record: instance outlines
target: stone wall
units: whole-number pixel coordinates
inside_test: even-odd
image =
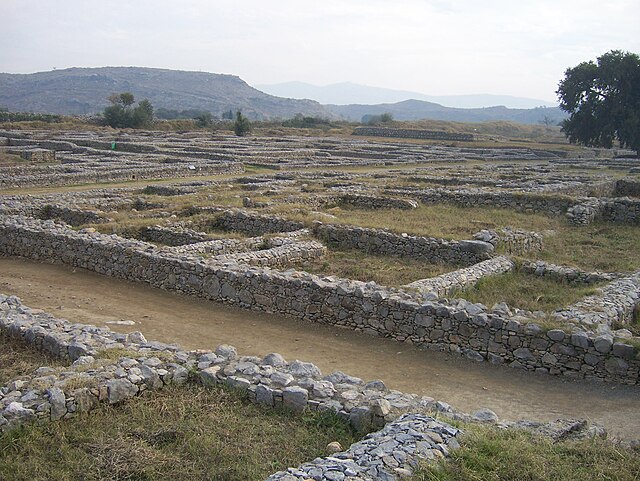
[[[245,308],[269,311],[322,323],[331,324],[432,348],[464,354],[471,359],[507,364],[512,367],[564,376],[603,379],[632,384],[638,384],[640,365],[637,350],[631,345],[578,332],[569,334],[557,329],[546,332],[534,323],[521,322],[500,311],[490,311],[482,306],[462,301],[421,301],[411,293],[381,287],[373,283],[324,278],[300,272],[288,271],[280,272],[262,268],[228,264],[218,266],[204,263],[200,258],[190,258],[155,249],[145,243],[97,233],[77,232],[53,222],[14,216],[0,218],[0,254],[12,256],[23,256],[47,262],[59,262],[119,278],[146,283],[150,285]]]
[[[403,129],[376,127],[357,127],[354,131],[352,135],[380,137],[405,138],[424,139],[452,141],[474,141],[474,134],[455,133],[440,131],[434,131],[414,129]]]
[[[278,233],[296,231],[306,228],[304,223],[290,220],[274,216],[251,214],[243,211],[235,210],[228,210],[217,216],[212,227],[230,231],[243,232],[252,235],[260,235],[270,233]]]
[[[600,293],[584,298],[567,308],[555,311],[554,315],[568,323],[574,323],[592,331],[603,333],[610,333],[614,323],[628,324],[633,320],[635,308],[640,304],[640,272],[636,272],[631,275],[617,279],[599,289]]]
[[[562,282],[566,282],[572,284],[593,284],[595,283],[614,280],[616,276],[610,273],[596,272],[589,272],[575,267],[565,266],[560,266],[542,261],[530,262],[528,261],[523,263],[522,268],[524,271],[541,277],[549,277]]]
[[[35,215],[39,218],[45,220],[55,219],[60,220],[72,226],[79,226],[85,224],[93,224],[106,222],[107,219],[101,212],[83,209],[68,207],[52,204],[45,204],[44,206],[36,210]]]
[[[358,208],[371,209],[396,209],[409,210],[417,208],[418,204],[416,201],[408,199],[365,195],[353,194],[347,194],[340,197],[337,202]]]
[[[621,179],[616,181],[613,196],[618,197],[623,197],[627,196],[634,197],[640,197],[640,181],[627,179]]]
[[[337,472],[355,481],[388,480],[409,472],[420,462],[448,456],[450,450],[458,448],[458,429],[427,414],[437,412],[442,416],[474,422],[486,422],[486,418],[456,412],[445,403],[430,398],[388,390],[382,381],[366,382],[338,371],[324,377],[314,364],[297,360],[289,362],[275,352],[262,357],[239,356],[234,346],[222,345],[211,351],[185,351],[176,346],[146,340],[141,333],[117,334],[105,328],[70,323],[42,312],[34,313],[16,298],[0,295],[0,332],[74,364],[62,369],[38,368],[33,375],[21,376],[0,389],[0,432],[6,432],[28,422],[67,419],[95,409],[102,403],[117,404],[149,390],[160,389],[169,384],[180,385],[187,384],[190,370],[203,386],[227,385],[252,402],[268,407],[286,407],[296,412],[327,410],[332,411],[359,430],[384,427],[352,446],[346,451],[274,474],[268,480],[308,479],[299,477],[304,473],[316,479],[335,480]],[[126,349],[127,355],[114,360],[96,358],[99,351],[111,348]],[[492,415],[490,422],[499,421],[492,411],[483,409]],[[389,450],[397,455],[391,464]]]
[[[33,162],[51,163],[56,161],[56,152],[52,150],[40,149],[30,149],[21,151],[21,158]]]
[[[309,261],[323,257],[326,253],[326,247],[318,241],[297,241],[279,246],[266,249],[220,256],[211,260],[214,262],[222,262],[231,261],[239,263],[245,263],[250,265],[266,267],[288,267],[297,263]]]
[[[356,249],[375,254],[421,259],[429,262],[468,266],[487,259],[491,257],[494,249],[489,243],[472,240],[457,241],[397,234],[384,230],[363,228],[344,225],[330,224],[324,224],[316,222],[313,228],[314,235],[328,244],[348,249]]]
[[[138,238],[145,241],[159,243],[169,246],[179,246],[191,244],[200,243],[211,240],[211,236],[203,232],[198,232],[192,229],[182,228],[177,226],[167,227],[157,225],[155,226],[150,226],[140,229],[138,233]]]
[[[490,230],[483,230],[473,235],[474,239],[488,242],[498,249],[508,254],[515,255],[521,255],[533,251],[541,251],[543,248],[543,237],[539,233],[531,232],[508,228],[503,228],[498,231]]]
[[[262,358],[251,356],[239,356],[235,348],[227,345],[218,346],[214,351],[184,351],[179,346],[147,341],[141,333],[117,334],[105,328],[72,323],[22,305],[18,298],[0,295],[0,332],[74,363],[60,370],[41,366],[32,374],[12,380],[0,390],[0,431],[5,432],[27,422],[66,419],[96,409],[100,403],[118,404],[148,390],[160,389],[169,384],[181,385],[188,382],[190,371],[205,386],[228,385],[252,402],[268,407],[284,406],[293,410],[333,411],[360,431],[384,426],[382,430],[368,435],[344,452],[338,452],[342,446],[331,446],[335,454],[273,474],[267,481],[317,480],[388,481],[408,476],[418,463],[448,456],[451,450],[460,447],[457,441],[458,429],[430,415],[468,422],[498,423],[500,419],[489,409],[481,409],[472,415],[457,412],[446,403],[426,396],[418,396],[390,390],[379,380],[368,382],[338,371],[324,377],[314,364],[296,360],[288,363],[280,354],[271,353]],[[556,439],[604,434],[603,430],[584,421],[559,421],[546,424],[527,421],[501,422],[503,428],[524,428]],[[115,360],[95,358],[99,351],[110,348],[125,349],[127,354]]]
[[[527,212],[535,212],[556,215],[564,215],[568,209],[579,202],[569,196],[557,195],[546,195],[531,193],[495,191],[491,191],[476,189],[462,189],[454,190],[438,188],[407,191],[396,189],[390,189],[388,193],[402,195],[409,195],[416,198],[421,202],[425,204],[451,203],[465,207],[474,207],[483,206],[488,207],[507,208]]]
[[[632,225],[640,225],[640,200],[626,197],[616,198],[589,199],[570,208],[567,213],[570,223],[578,225],[587,225],[597,220],[602,220]]]
[[[475,264],[470,267],[443,274],[435,277],[418,280],[403,287],[416,290],[422,294],[433,294],[438,297],[445,297],[451,295],[456,291],[461,290],[474,285],[481,279],[493,275],[498,275],[513,270],[515,265],[511,260],[504,256],[500,256]]]

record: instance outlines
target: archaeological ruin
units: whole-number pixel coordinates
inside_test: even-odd
[[[394,349],[439,354],[485,371],[553,384],[619,387],[637,402],[640,385],[640,166],[638,160],[591,149],[567,150],[503,146],[477,147],[472,136],[440,136],[424,131],[362,127],[351,137],[237,137],[207,132],[141,132],[0,130],[0,149],[21,159],[3,167],[0,182],[0,256],[87,271],[112,279],[237,309],[249,318],[259,312],[283,317],[310,329],[338,329],[390,343]],[[631,419],[616,427],[581,421],[503,418],[491,402],[467,412],[432,396],[393,389],[394,379],[366,380],[338,369],[323,375],[316,359],[288,360],[273,351],[238,353],[231,339],[218,347],[180,346],[169,339],[154,339],[142,329],[128,329],[63,317],[26,302],[8,281],[0,293],[0,332],[65,361],[65,369],[41,368],[0,388],[0,429],[3,433],[27,422],[66,419],[170,385],[182,385],[193,379],[206,386],[224,385],[242,392],[252,403],[295,410],[332,411],[358,429],[373,433],[341,452],[272,474],[268,480],[392,480],[409,474],[418,462],[445,457],[459,446],[457,421],[486,423],[575,437],[603,436],[607,429],[629,442],[640,438],[640,406],[631,402]],[[98,356],[105,349],[124,349],[130,354],[108,362]],[[430,139],[422,143],[402,143],[401,138]],[[596,412],[574,416],[599,418]]]

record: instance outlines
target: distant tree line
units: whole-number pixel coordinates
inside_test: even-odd
[[[62,121],[62,115],[21,112],[10,112],[8,109],[0,107],[0,122],[9,122],[32,121],[39,121],[49,123],[58,123]]]
[[[378,115],[367,114],[362,117],[361,122],[363,124],[372,126],[377,125],[385,124],[393,121],[393,115],[387,112],[382,114]]]
[[[152,126],[154,115],[154,110],[152,105],[149,100],[145,99],[139,102],[137,106],[133,107],[135,101],[133,93],[128,92],[117,94],[112,94],[108,99],[112,104],[103,111],[103,120],[106,125],[115,128],[142,128]]]
[[[282,125],[286,127],[303,128],[315,128],[332,125],[329,119],[316,116],[304,116],[300,113],[294,116],[293,118],[283,121]]]

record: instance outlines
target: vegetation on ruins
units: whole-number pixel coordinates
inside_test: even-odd
[[[356,441],[355,434],[348,425],[329,413],[307,413],[295,416],[283,409],[264,408],[248,402],[229,389],[201,387],[191,384],[147,393],[143,396],[117,407],[103,406],[87,416],[82,416],[59,423],[33,424],[0,436],[0,478],[7,481],[28,479],[141,480],[179,479],[184,480],[225,480],[252,481],[265,478],[277,470],[296,465],[325,454],[325,447],[329,442],[338,441],[345,447]]]
[[[640,155],[640,56],[633,53],[613,50],[597,58],[596,62],[583,62],[575,67],[567,69],[557,91],[561,108],[570,113],[570,118],[563,122],[563,130],[571,143],[579,143],[589,146],[611,148],[616,139],[622,147],[634,150]]]
[[[523,430],[506,430],[488,426],[465,424],[463,428],[464,432],[460,449],[451,452],[451,457],[431,466],[424,465],[410,481],[475,481],[479,480],[496,481],[572,481],[595,480],[638,480],[640,471],[640,457],[637,449],[626,447],[604,439],[566,440],[558,440],[537,436]]]
[[[241,111],[237,111],[235,120],[234,125],[234,131],[236,136],[244,136],[248,135],[251,131],[252,127],[250,121],[246,117],[242,115]]]
[[[4,334],[0,334],[0,386],[3,386],[11,380],[21,376],[30,374],[36,369],[44,365],[55,366],[60,365],[60,361],[56,358],[52,356],[33,349],[29,347],[24,343],[11,338]]]
[[[133,93],[127,92],[117,94],[112,94],[108,99],[112,104],[103,111],[103,120],[106,125],[115,128],[142,128],[151,126],[153,121],[154,113],[153,107],[149,100],[145,99],[139,102],[136,107],[132,107],[135,101]]]
[[[557,309],[568,306],[589,295],[594,295],[597,289],[593,286],[587,286],[580,284],[572,284],[551,278],[533,275],[520,270],[483,278],[473,286],[457,292],[451,297],[458,297],[476,303],[481,303],[490,307],[498,303],[504,302],[508,305],[531,311],[538,311],[551,312]]]

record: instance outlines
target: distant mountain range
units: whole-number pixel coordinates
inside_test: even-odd
[[[287,119],[297,114],[358,121],[364,116],[389,112],[398,120],[433,119],[466,122],[501,120],[525,123],[539,123],[546,119],[555,123],[567,116],[556,107],[524,108],[515,109],[502,106],[482,108],[452,108],[422,99],[394,99],[413,93],[359,86],[355,84],[338,84],[349,88],[335,88],[347,100],[346,105],[327,104],[323,105],[316,100],[284,98],[265,93],[250,86],[237,76],[208,73],[137,67],[104,67],[100,68],[74,68],[29,74],[14,74],[0,73],[0,106],[15,111],[79,115],[100,113],[108,104],[107,97],[113,93],[132,92],[137,100],[149,99],[156,109],[209,111],[218,116],[230,110],[240,110],[249,117],[255,119]],[[368,105],[362,99],[382,98],[383,94],[389,96],[389,101]],[[509,98],[524,102],[528,100],[513,97],[493,96],[495,100]],[[475,97],[478,102],[481,96],[460,96],[454,98]],[[529,99],[530,103],[543,102]]]
[[[107,98],[111,93],[132,92],[137,100],[149,99],[155,108],[184,110],[193,109],[209,111],[218,116],[229,110],[240,110],[251,118],[291,117],[297,114],[328,116],[328,111],[317,102],[310,100],[295,100],[276,97],[257,90],[236,76],[209,73],[135,67],[104,67],[100,68],[74,68],[29,74],[12,74],[0,73],[0,105],[13,111],[24,111],[63,114],[92,114],[100,112],[109,105]]]
[[[468,95],[433,96],[415,92],[374,87],[347,82],[321,86],[300,82],[288,82],[279,84],[261,85],[256,85],[257,89],[275,96],[297,99],[312,99],[324,104],[346,105],[351,104],[370,104],[395,103],[407,100],[421,100],[434,103],[453,108],[479,108],[497,106],[505,106],[509,108],[526,109],[540,107],[556,107],[557,103],[536,99],[511,96],[486,94]]]
[[[398,103],[371,105],[354,104],[350,105],[329,105],[325,106],[333,113],[346,120],[359,121],[366,115],[379,115],[383,113],[392,113],[394,120],[414,120],[427,119],[464,122],[507,121],[529,124],[535,124],[547,121],[555,125],[568,116],[557,107],[542,107],[531,109],[512,109],[502,106],[467,109],[445,107],[439,104],[418,100],[406,100]]]

